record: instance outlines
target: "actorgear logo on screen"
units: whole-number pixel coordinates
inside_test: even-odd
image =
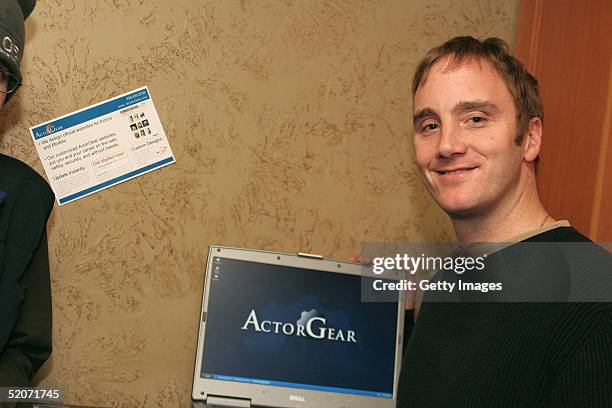
[[[252,309],[241,329],[246,331],[253,330],[257,332],[283,335],[290,336],[299,336],[319,340],[338,341],[352,343],[357,343],[355,330],[344,330],[327,326],[327,319],[323,316],[315,309],[308,311],[303,311],[300,318],[295,324],[291,322],[283,322],[267,320],[261,320],[257,315],[256,311]]]

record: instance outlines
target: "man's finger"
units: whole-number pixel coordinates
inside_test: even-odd
[[[365,256],[362,256],[356,255],[351,257],[351,261],[354,262],[359,263],[363,265],[372,265],[373,259],[373,258]]]

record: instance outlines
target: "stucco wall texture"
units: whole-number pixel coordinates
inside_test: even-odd
[[[0,151],[25,161],[44,174],[26,128],[147,84],[178,163],[61,207],[56,207],[48,226],[54,307],[54,353],[38,377],[41,385],[60,387],[69,403],[124,407],[185,407],[189,404],[198,316],[208,245],[217,244],[291,252],[299,250],[341,259],[360,253],[361,242],[453,240],[450,224],[421,186],[413,160],[410,79],[418,59],[430,48],[455,35],[497,36],[513,42],[519,0],[391,1],[298,1],[252,0],[216,2],[187,0],[40,1],[27,23],[28,37],[23,65],[26,83],[2,114]]]

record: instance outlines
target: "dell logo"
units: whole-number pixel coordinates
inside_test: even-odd
[[[300,395],[296,395],[290,394],[289,399],[291,401],[295,401],[305,403],[305,399],[304,397]]]

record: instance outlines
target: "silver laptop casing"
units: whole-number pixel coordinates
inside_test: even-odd
[[[386,398],[277,386],[228,381],[200,377],[203,354],[209,294],[212,276],[213,258],[218,257],[277,265],[361,276],[361,264],[325,259],[317,255],[303,254],[289,254],[219,246],[212,245],[209,249],[200,317],[192,394],[193,405],[197,407],[273,407],[288,408],[292,407],[309,408],[396,408],[398,380],[400,369],[403,338],[404,314],[404,296],[398,292],[396,350],[395,355],[393,397]]]

